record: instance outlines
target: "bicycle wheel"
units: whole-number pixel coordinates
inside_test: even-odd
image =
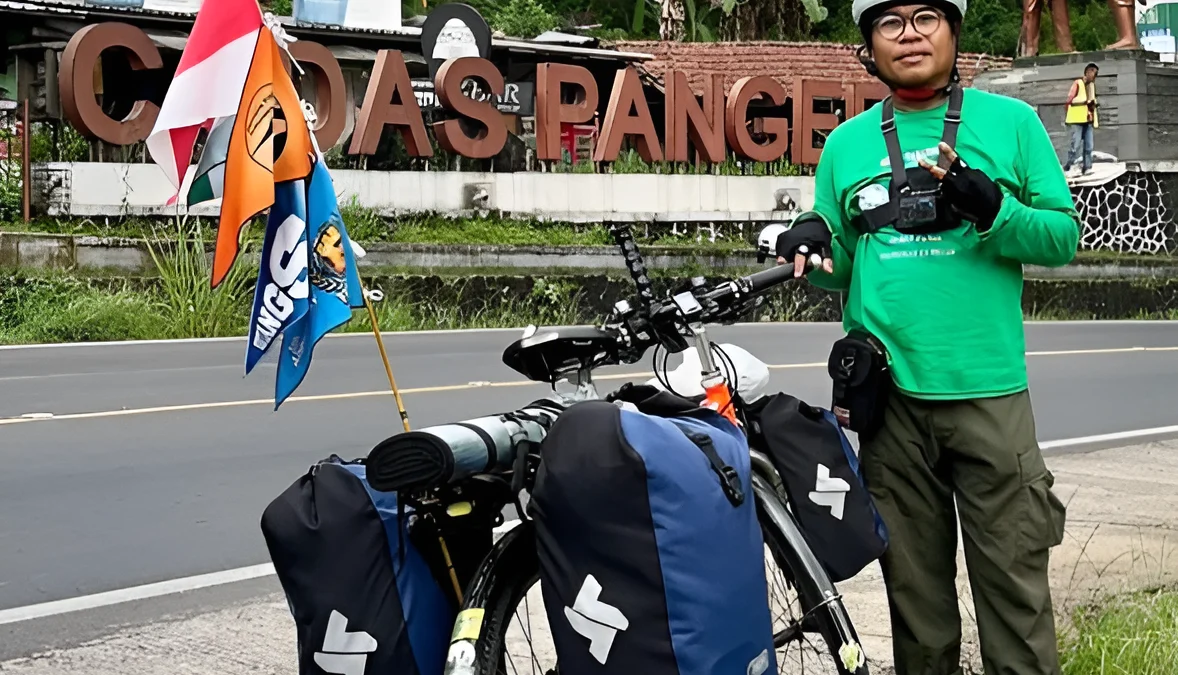
[[[541,596],[533,526],[526,521],[504,536],[496,545],[476,577],[464,603],[445,675],[560,675]],[[832,586],[823,573],[816,578],[806,560],[810,550],[796,551],[786,527],[779,526],[777,509],[784,510],[777,498],[758,489],[758,514],[766,550],[767,577],[779,674],[809,673],[847,675],[867,675],[868,670],[851,621],[837,595],[824,595]],[[791,589],[797,590],[797,610],[790,608],[777,593]],[[512,629],[512,619],[519,619],[519,632]],[[772,503],[761,504],[761,499],[772,499]],[[768,565],[781,569],[775,573]]]
[[[843,675],[868,675],[866,656],[852,622],[832,582],[808,546],[782,502],[765,482],[754,475],[754,490],[757,495],[757,510],[768,555],[766,562],[773,561],[783,574],[779,577],[767,568],[766,575],[774,618],[774,640],[779,673],[810,672]],[[776,592],[788,593],[791,589],[797,592],[798,612],[790,611],[787,619],[777,618],[777,608],[786,606],[776,599]],[[812,668],[807,665],[806,645],[813,649]],[[809,635],[818,635],[819,640],[812,640]]]
[[[528,521],[524,521],[502,536],[495,544],[476,574],[466,595],[456,623],[444,675],[515,675],[519,673],[557,674],[554,649],[549,656],[550,670],[538,669],[538,656],[532,655],[526,668],[516,663],[509,649],[508,624],[516,609],[529,593],[539,597],[539,567],[535,544],[534,526]],[[524,615],[529,618],[533,613],[525,600]],[[543,613],[543,602],[537,602],[538,610]]]

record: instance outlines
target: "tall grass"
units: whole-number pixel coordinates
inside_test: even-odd
[[[165,238],[148,242],[148,249],[160,278],[159,288],[165,313],[169,318],[171,337],[220,337],[244,334],[248,320],[248,310],[241,311],[250,304],[254,275],[249,262],[249,241],[242,242],[238,259],[217,289],[211,286],[212,268],[201,227],[188,227],[188,218],[175,220],[176,231],[170,242]]]
[[[104,289],[92,287],[82,281],[66,278],[18,279],[9,278],[0,285],[0,344],[21,344],[126,340],[170,337],[169,322],[163,307],[149,295],[128,288]]]
[[[1064,675],[1172,675],[1178,671],[1178,592],[1153,591],[1116,597],[1099,605],[1082,608],[1076,612],[1073,629],[1061,639],[1061,666]]]
[[[514,328],[529,325],[575,325],[583,320],[578,309],[581,291],[564,282],[554,283],[539,279],[528,297],[516,297],[504,293],[460,305],[446,300],[413,297],[406,292],[393,292],[374,305],[380,331],[432,330],[452,330],[470,328]],[[340,328],[340,332],[365,332],[373,330],[367,311],[358,311],[351,322]]]

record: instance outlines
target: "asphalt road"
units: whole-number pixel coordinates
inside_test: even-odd
[[[319,344],[309,376],[292,400],[273,412],[273,366],[266,364],[243,380],[244,341],[0,349],[0,573],[0,610],[268,562],[258,523],[263,508],[315,461],[333,453],[355,458],[401,427],[372,336],[330,338]],[[1178,424],[1178,323],[1048,323],[1028,325],[1029,367],[1041,442]],[[527,383],[499,361],[503,347],[518,336],[518,330],[387,335],[386,345],[414,427],[512,409],[546,393],[545,386]],[[713,339],[736,342],[773,366],[771,386],[818,403],[829,402],[829,381],[821,364],[840,329],[830,324],[762,325],[717,328]],[[37,622],[36,636],[18,624],[0,626],[0,662],[58,638],[74,640],[135,617],[136,605],[123,605],[95,618],[65,617]],[[604,370],[603,392],[624,382],[626,373],[648,378],[649,363]],[[273,578],[246,584],[245,593],[275,590]],[[23,415],[49,413],[56,419],[24,421]]]

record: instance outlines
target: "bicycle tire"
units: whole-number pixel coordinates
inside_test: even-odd
[[[481,624],[473,641],[474,663],[464,669],[453,669],[447,664],[446,675],[505,675],[506,627],[519,602],[540,579],[533,524],[525,520],[498,541],[477,574],[465,599],[460,617],[473,612],[482,612]],[[800,584],[790,579],[800,596],[806,614],[814,612],[819,632],[830,651],[830,657],[840,675],[869,675],[866,661],[854,669],[848,669],[840,657],[839,648],[849,641],[861,649],[856,632],[843,604],[836,597],[831,601],[815,594],[833,586],[828,579],[798,576],[798,570],[790,562],[802,569],[814,569],[801,561],[807,556],[813,557],[808,548],[803,552],[794,551],[788,537],[770,516],[762,501],[767,495],[757,489],[757,514],[765,542],[778,565],[789,575],[806,581]],[[459,631],[456,627],[455,642],[459,642]],[[769,498],[781,503],[771,492]],[[559,665],[553,669],[559,674]]]
[[[506,628],[511,614],[522,598],[539,579],[539,563],[535,544],[534,525],[529,521],[523,521],[500,538],[494,545],[473,578],[460,610],[444,675],[505,675],[504,663]],[[476,617],[482,615],[477,630],[462,630],[464,617]],[[458,663],[463,662],[464,651],[473,653],[473,662],[459,668]]]
[[[789,582],[797,591],[806,615],[813,614],[818,625],[818,630],[829,651],[829,657],[834,663],[839,675],[869,675],[869,668],[863,648],[851,619],[827,574],[808,546],[797,546],[790,542],[804,541],[792,518],[778,497],[758,477],[754,475],[758,521],[761,525],[764,541],[776,563],[789,577]],[[793,532],[787,533],[777,524],[781,521],[770,516],[767,499],[771,499],[785,513]],[[841,649],[845,645],[850,645],[852,650],[847,656],[858,655],[854,668],[845,663]]]

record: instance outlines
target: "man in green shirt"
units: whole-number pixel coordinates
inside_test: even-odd
[[[845,293],[844,329],[869,336],[884,352],[886,393],[877,395],[880,424],[860,434],[862,475],[889,531],[890,545],[881,562],[890,608],[895,663],[898,675],[950,675],[961,673],[961,631],[955,575],[959,519],[985,668],[987,675],[1057,675],[1060,671],[1048,578],[1049,549],[1062,541],[1065,513],[1038,447],[1027,379],[1021,298],[1024,264],[1062,266],[1073,260],[1081,227],[1066,180],[1047,132],[1033,108],[1019,100],[959,86],[955,62],[966,0],[853,0],[853,16],[866,38],[860,56],[868,70],[891,88],[890,99],[840,124],[829,136],[817,167],[814,209],[798,216],[776,244],[779,263],[790,262],[816,286]],[[851,410],[852,429],[871,414]]]

